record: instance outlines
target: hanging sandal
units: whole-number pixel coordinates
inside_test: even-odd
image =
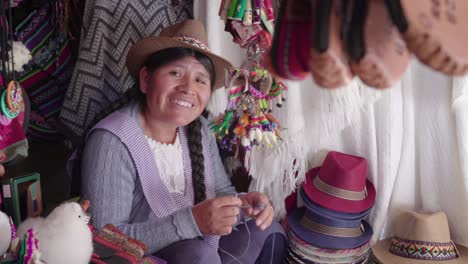
[[[320,86],[324,88],[335,88],[343,86],[349,83],[353,77],[347,61],[343,43],[341,40],[341,33],[340,29],[342,17],[340,17],[339,10],[340,1],[320,1],[314,1],[315,23],[315,28],[310,58],[310,71],[315,82]]]
[[[378,88],[387,88],[392,86],[395,82],[399,81],[409,65],[410,59],[410,54],[400,33],[393,23],[387,10],[383,0],[369,0],[365,1],[360,0],[354,1],[353,12],[354,27],[351,31],[358,32],[349,38],[360,38],[351,40],[351,44],[356,46],[350,47],[352,53],[351,68],[354,73],[359,76],[363,83],[371,87]]]
[[[408,47],[416,56],[419,60],[433,69],[449,75],[462,75],[468,72],[468,50],[467,46],[468,36],[468,1],[464,0],[426,1],[402,0],[384,0],[393,20],[404,37]]]

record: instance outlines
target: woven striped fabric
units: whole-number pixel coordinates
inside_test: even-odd
[[[99,231],[95,231],[93,235],[93,251],[91,263],[101,264],[102,263],[120,263],[137,264],[142,262],[144,253],[146,249],[146,245],[140,241],[131,238],[127,236],[114,226],[110,224],[108,224]]]
[[[27,136],[31,139],[41,141],[53,141],[60,138],[57,134],[55,125],[72,73],[72,69],[74,62],[73,52],[70,45],[69,40],[64,33],[59,31],[57,22],[54,16],[61,11],[56,9],[55,5],[52,5],[47,2],[26,17],[26,19],[15,28],[15,36],[16,40],[20,41],[31,51],[32,59],[28,64],[24,66],[25,70],[19,74],[18,79],[27,92],[30,99],[32,107],[37,114],[41,116],[45,123],[37,127],[33,125]]]
[[[126,55],[130,47],[139,40],[146,36],[156,36],[163,28],[192,17],[193,2],[188,0],[173,1],[169,0],[87,0],[85,6],[79,52],[76,65],[73,74],[59,117],[60,129],[71,139],[75,146],[79,145],[89,126],[95,119],[95,115],[110,104],[120,98],[123,93],[133,86],[134,81],[129,74],[125,64]]]

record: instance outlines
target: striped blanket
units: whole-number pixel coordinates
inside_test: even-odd
[[[24,88],[30,98],[32,110],[30,128],[28,134],[28,138],[35,140],[46,141],[56,140],[58,137],[55,126],[56,120],[64,98],[66,89],[70,80],[73,68],[74,56],[71,48],[69,39],[60,29],[55,15],[63,11],[54,4],[46,2],[38,8],[29,13],[22,22],[16,26],[14,32],[15,40],[22,42],[32,54],[32,60],[24,66],[24,70],[18,74],[18,80]],[[37,124],[42,124],[42,128],[38,128]]]
[[[59,128],[72,142],[76,146],[80,144],[83,136],[93,123],[96,114],[116,100],[134,84],[125,66],[126,53],[130,47],[144,36],[156,35],[165,27],[192,17],[193,2],[188,0],[88,0],[85,7],[78,58],[64,101],[59,117]]]

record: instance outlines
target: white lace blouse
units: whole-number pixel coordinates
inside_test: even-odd
[[[183,194],[185,189],[185,182],[183,162],[183,154],[182,147],[180,142],[178,134],[174,143],[175,144],[169,144],[161,143],[145,135],[145,137],[150,147],[154,154],[154,156],[159,172],[161,178],[170,192],[174,192]]]

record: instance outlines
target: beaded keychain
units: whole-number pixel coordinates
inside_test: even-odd
[[[240,149],[244,153],[244,162],[248,165],[250,151],[254,146],[267,147],[271,147],[275,146],[280,138],[279,132],[282,127],[270,112],[270,101],[276,97],[268,96],[273,82],[271,75],[263,71],[255,70],[248,72],[246,69],[233,69],[229,95],[229,104],[224,115],[220,116],[211,123],[211,127],[217,136],[221,151],[228,156],[238,156]],[[237,80],[243,76],[244,81],[243,85],[235,85]]]
[[[20,84],[16,81],[10,81],[7,88],[3,92],[0,98],[0,104],[1,110],[4,116],[10,119],[14,119],[18,116],[22,109],[23,100],[22,95],[22,90]]]
[[[278,82],[266,71],[259,68],[255,68],[251,71],[241,68],[233,68],[230,74],[231,77],[229,87],[229,102],[225,113],[213,120],[209,126],[214,132],[217,138],[222,152],[230,156],[237,156],[240,148],[247,153],[251,150],[253,146],[270,147],[277,145],[278,140],[281,139],[280,134],[281,126],[277,120],[271,113],[271,105],[270,101],[274,100],[281,95],[281,89],[284,89],[284,85]],[[273,94],[271,92],[273,87],[276,89]]]

